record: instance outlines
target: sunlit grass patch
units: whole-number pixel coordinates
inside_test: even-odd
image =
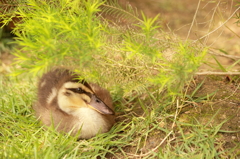
[[[163,32],[160,28],[159,17],[148,18],[142,13],[139,18],[134,12],[128,13],[120,9],[113,13],[120,16],[133,17],[134,27],[122,27],[107,23],[107,21],[101,21],[99,6],[103,4],[103,0],[81,1],[77,0],[71,1],[62,0],[60,5],[57,0],[49,2],[35,3],[39,1],[30,0],[28,8],[20,6],[17,12],[24,21],[16,26],[14,33],[18,35],[16,42],[20,47],[15,52],[17,62],[11,68],[12,72],[11,77],[1,73],[0,94],[1,98],[0,109],[1,128],[0,135],[1,148],[0,154],[2,158],[104,158],[227,158],[233,158],[240,154],[228,153],[237,151],[238,145],[230,149],[224,147],[224,142],[219,134],[222,126],[227,120],[213,126],[211,121],[217,116],[215,115],[206,123],[201,122],[194,118],[193,114],[188,114],[182,111],[186,106],[196,109],[214,98],[215,91],[202,96],[195,96],[202,86],[204,81],[198,85],[194,85],[191,91],[186,90],[193,79],[192,77],[204,60],[207,50],[204,46],[190,41],[184,41],[170,34]],[[113,98],[118,121],[110,131],[87,140],[79,140],[75,137],[57,132],[53,129],[45,129],[37,120],[32,109],[36,96],[36,83],[43,72],[52,68],[64,66],[71,68],[82,75],[87,81],[96,82],[110,91]],[[224,66],[216,60],[219,66],[224,72]],[[103,7],[115,7],[104,3]]]

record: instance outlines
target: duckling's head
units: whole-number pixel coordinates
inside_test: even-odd
[[[58,99],[58,104],[61,110],[69,114],[75,115],[74,114],[81,108],[89,108],[94,110],[101,114],[106,115],[114,115],[114,111],[99,98],[92,89],[89,84],[84,81],[80,82],[73,81],[69,81],[65,83],[64,83],[60,89],[59,88],[58,96],[57,101]]]

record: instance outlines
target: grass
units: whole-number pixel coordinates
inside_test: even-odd
[[[130,32],[113,27],[108,30],[114,36],[108,37],[103,37],[103,39],[108,39],[104,44],[103,49],[97,57],[94,57],[93,67],[102,75],[93,82],[101,82],[105,88],[109,89],[114,100],[115,110],[117,113],[117,122],[111,130],[107,133],[98,135],[92,139],[76,141],[78,139],[67,134],[62,134],[57,132],[51,128],[46,131],[36,119],[32,108],[36,95],[36,88],[38,77],[30,74],[21,75],[14,77],[7,76],[4,71],[0,73],[0,95],[1,99],[0,106],[0,158],[34,158],[38,159],[79,158],[189,158],[195,159],[210,158],[235,158],[239,157],[239,144],[237,143],[230,147],[226,147],[227,142],[220,132],[223,132],[222,127],[228,120],[224,120],[219,123],[213,122],[221,112],[217,111],[213,114],[207,114],[206,117],[202,116],[207,122],[200,121],[199,114],[192,111],[206,105],[210,107],[215,94],[215,90],[202,96],[197,95],[201,89],[205,81],[195,84],[193,79],[189,80],[191,75],[198,67],[206,53],[205,49],[198,51],[198,46],[180,42],[166,33],[162,33],[156,32],[157,27],[153,25],[156,18],[147,19],[143,14],[143,22],[136,25],[145,32],[137,30]],[[164,53],[169,47],[174,53],[170,59],[164,61],[162,57],[156,57],[160,51]],[[94,24],[93,28],[81,28],[85,33],[88,29],[96,30],[101,27]],[[61,46],[62,51],[56,50],[64,57],[66,53],[63,51],[68,45]],[[216,59],[219,70],[224,70],[225,66]],[[69,46],[75,44],[71,37],[64,42],[70,41]],[[142,41],[151,39],[153,43],[144,43]],[[33,54],[29,54],[35,56],[36,50],[31,50]],[[23,50],[22,57],[28,57]],[[94,34],[92,38],[99,37],[99,34]],[[41,67],[43,63],[34,61]],[[91,74],[88,79],[97,77]],[[99,47],[97,43],[92,43],[89,46],[95,45]],[[89,5],[89,14],[93,8]],[[62,41],[63,34],[58,37]],[[52,54],[56,51],[53,44],[53,49]],[[21,67],[16,65],[10,69]],[[39,49],[41,51],[42,45],[38,45]],[[74,51],[80,49],[71,47]],[[91,51],[91,46],[85,50]],[[82,75],[89,74],[87,70]],[[52,14],[54,19],[59,17]],[[84,45],[87,45],[89,41],[85,41]],[[153,33],[158,38],[152,37]],[[176,85],[181,87],[176,89]],[[187,114],[188,110],[192,114]],[[48,59],[48,56],[42,58]],[[50,41],[53,39],[46,38]],[[51,27],[53,25],[45,25]],[[26,30],[31,29],[26,27]]]
[[[1,75],[1,85],[0,94],[2,98],[0,108],[1,112],[1,122],[0,147],[2,151],[0,153],[1,158],[44,158],[48,159],[61,158],[106,158],[104,157],[113,158],[227,158],[235,158],[235,154],[229,152],[234,150],[223,149],[223,142],[218,134],[221,127],[226,121],[214,126],[210,124],[218,112],[210,119],[208,123],[204,125],[196,120],[192,121],[187,120],[183,122],[179,116],[173,111],[165,111],[159,112],[145,104],[146,100],[136,96],[134,99],[130,99],[125,104],[119,101],[116,105],[118,112],[118,121],[111,131],[105,134],[101,134],[91,139],[77,141],[76,138],[65,134],[61,134],[52,129],[44,130],[34,116],[34,113],[31,107],[35,97],[36,82],[38,78],[21,77],[21,79],[15,78],[11,78]],[[133,108],[129,107],[130,104]]]

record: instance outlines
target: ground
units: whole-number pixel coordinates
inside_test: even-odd
[[[196,83],[199,84],[204,81],[202,86],[199,91],[195,95],[195,97],[200,97],[205,96],[208,94],[214,93],[212,97],[208,97],[212,100],[206,102],[196,103],[196,105],[191,108],[187,108],[182,112],[184,112],[182,116],[188,120],[194,116],[201,123],[205,124],[216,114],[213,121],[213,125],[219,124],[225,120],[227,121],[221,127],[223,137],[226,142],[224,146],[226,147],[235,145],[234,142],[236,143],[240,142],[240,99],[240,78],[235,76],[231,82],[227,76],[208,76],[206,77],[196,77]],[[223,133],[226,132],[231,132],[229,133]]]
[[[205,76],[196,75],[190,84],[186,88],[187,94],[192,94],[200,84],[202,84],[194,95],[193,95],[191,100],[186,97],[186,103],[180,112],[179,121],[188,121],[195,120],[203,125],[205,124],[210,127],[218,125],[222,125],[219,131],[219,139],[224,144],[221,146],[228,148],[232,148],[236,146],[240,149],[239,142],[240,144],[240,76],[222,75],[224,76],[212,75],[203,75]],[[235,3],[232,4],[232,1],[217,1],[212,3],[201,1],[195,22],[189,35],[189,32],[194,16],[198,7],[198,0],[188,0],[184,1],[174,0],[129,0],[129,3],[145,12],[148,16],[152,17],[160,13],[163,22],[162,25],[162,29],[166,31],[173,32],[178,36],[184,39],[196,40],[202,37],[221,25],[224,21],[228,19],[237,7],[234,7]],[[202,40],[203,44],[208,46],[217,53],[224,53],[227,55],[240,56],[240,44],[235,41],[239,41],[240,29],[235,23],[237,19],[231,18],[223,27]],[[148,138],[144,148],[142,148],[140,153],[145,153],[157,146],[161,141],[158,135],[155,134]],[[12,56],[8,54],[2,54],[1,56],[2,66],[0,72],[6,68],[5,65],[10,65],[12,58]],[[221,65],[226,68],[235,62],[233,59],[216,56]],[[215,63],[213,68],[206,65],[201,66],[198,72],[205,71],[221,71]],[[133,153],[135,149],[130,147],[125,149],[128,153]],[[231,71],[239,72],[239,64],[237,64]],[[208,58],[207,62],[212,63],[216,61],[212,58]],[[119,1],[124,5],[126,4],[126,0]],[[207,97],[200,101],[196,100],[201,97]],[[141,113],[136,110],[136,114]],[[121,121],[121,117],[117,120]]]
[[[188,0],[184,1],[174,0],[171,1],[167,0],[122,0],[120,1],[124,6],[128,3],[143,11],[148,14],[148,16],[153,17],[159,14],[163,21],[163,30],[173,32],[183,39],[188,38],[192,40],[196,40],[210,32],[209,30],[213,30],[222,24],[233,12],[237,8],[232,0],[210,2],[202,0],[198,7],[199,0]],[[225,120],[227,120],[221,127],[222,132],[221,134],[223,138],[219,140],[225,140],[223,146],[229,148],[238,145],[240,150],[239,141],[240,143],[240,76],[218,76],[209,75],[205,76],[195,76],[195,83],[189,91],[190,92],[195,90],[198,84],[203,83],[201,87],[194,96],[196,97],[205,96],[214,93],[214,95],[210,97],[210,101],[197,103],[188,106],[182,109],[182,114],[178,117],[182,120],[193,120],[195,117],[200,123],[205,124],[216,114],[212,122],[216,125],[219,124]],[[215,32],[211,34],[202,42],[206,45],[212,48],[215,48],[217,53],[225,53],[228,55],[240,56],[240,45],[238,44],[240,32],[239,26],[236,25],[236,19],[232,18],[225,25]],[[232,59],[215,56],[224,67],[230,66],[234,62]],[[157,145],[159,143],[157,138],[153,138],[148,141],[150,149]],[[197,8],[198,8],[196,19],[189,35],[189,29],[194,18]],[[204,65],[200,67],[199,71],[209,70],[208,66]],[[211,63],[215,62],[210,54],[207,61]],[[240,66],[239,61],[234,70],[239,72]],[[214,71],[218,69],[212,68],[210,70]],[[154,142],[157,144],[150,145]]]

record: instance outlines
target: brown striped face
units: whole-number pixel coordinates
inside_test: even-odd
[[[101,99],[96,96],[90,86],[86,83],[68,82],[66,82],[60,89],[58,95],[58,103],[60,108],[64,111],[71,114],[72,113],[82,107],[88,107],[102,114],[114,114],[113,110],[106,105]]]

